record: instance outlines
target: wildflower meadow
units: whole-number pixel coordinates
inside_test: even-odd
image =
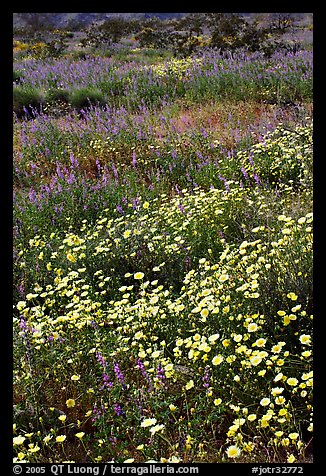
[[[72,46],[53,55],[45,39],[18,37],[14,40],[13,129],[14,161],[14,267],[13,344],[14,462],[27,463],[149,463],[218,463],[233,462],[289,463],[312,462],[313,412],[313,296],[312,292],[313,198],[312,46],[300,41],[296,50],[280,48],[270,54],[243,48],[231,52],[211,47],[207,39],[189,54],[178,56],[167,48],[143,45],[132,34],[107,47],[81,46],[70,39]]]

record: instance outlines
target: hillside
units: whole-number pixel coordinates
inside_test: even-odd
[[[177,18],[182,17],[186,13],[87,13],[83,12],[81,13],[51,13],[47,14],[56,27],[63,27],[67,25],[72,21],[77,22],[86,26],[90,25],[93,22],[100,22],[110,18],[119,17],[123,17],[127,19],[139,19],[155,17],[162,19]],[[26,22],[22,16],[26,14],[21,14],[13,13],[13,27],[21,27],[25,26]]]
[[[170,13],[125,13],[127,12],[119,13],[116,12],[112,13],[88,13],[84,12],[80,13],[50,13],[46,14],[30,13],[13,13],[13,27],[24,27],[26,24],[26,17],[33,15],[45,15],[55,27],[63,28],[62,27],[68,26],[74,22],[86,26],[90,25],[93,22],[101,22],[109,18],[119,17],[123,17],[127,19],[137,19],[152,18],[156,17],[160,19],[166,19],[179,18],[189,14],[187,13],[176,13],[178,12]],[[301,22],[304,22],[313,15],[310,13],[284,13],[284,15],[288,15],[297,19]],[[278,13],[267,13],[263,14],[259,13],[239,13],[247,18],[251,17],[255,18],[262,15],[278,15]]]

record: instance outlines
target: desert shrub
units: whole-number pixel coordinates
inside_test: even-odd
[[[93,105],[105,105],[105,98],[101,90],[97,88],[89,87],[83,87],[85,88],[74,89],[70,91],[69,97],[69,101],[73,107],[79,110],[87,108]]]
[[[97,48],[103,45],[109,46],[114,43],[118,43],[123,37],[127,36],[133,32],[138,30],[139,26],[137,21],[120,18],[111,18],[106,20],[100,25],[94,25],[90,28],[86,29],[85,36],[81,41],[82,46],[93,46]]]
[[[51,88],[46,92],[45,97],[46,101],[52,103],[58,101],[64,102],[68,103],[70,97],[69,90],[60,88]]]
[[[40,111],[41,107],[45,100],[43,91],[39,89],[31,87],[27,85],[23,87],[18,86],[14,86],[13,91],[13,110],[19,118],[25,116],[23,115],[31,116],[35,115],[35,113]]]

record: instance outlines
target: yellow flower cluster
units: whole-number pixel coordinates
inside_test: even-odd
[[[174,386],[183,394],[190,395],[201,386],[200,379],[204,379],[204,368],[209,369],[210,381],[205,391],[208,407],[219,409],[226,407],[237,416],[227,430],[228,458],[253,451],[256,442],[242,436],[245,426],[252,435],[263,431],[269,435],[271,445],[276,448],[280,446],[300,450],[304,445],[296,425],[297,416],[293,410],[293,401],[309,415],[312,410],[312,385],[310,316],[307,312],[296,288],[283,289],[281,310],[269,302],[269,286],[271,281],[282,285],[284,273],[297,275],[296,269],[290,270],[284,263],[288,255],[299,264],[303,252],[306,257],[312,253],[312,212],[298,218],[282,213],[273,228],[261,227],[252,230],[253,240],[245,240],[237,246],[228,246],[222,238],[219,258],[212,262],[203,257],[198,259],[198,266],[185,274],[179,296],[159,283],[166,264],[157,262],[152,271],[159,279],[148,279],[146,270],[136,270],[124,274],[125,285],[119,287],[119,297],[107,300],[113,280],[110,259],[113,255],[135,259],[140,242],[151,254],[159,250],[158,256],[173,257],[190,248],[189,236],[204,227],[223,226],[227,200],[244,201],[243,191],[233,183],[228,194],[216,188],[206,192],[199,189],[192,195],[183,190],[182,212],[179,208],[179,197],[168,201],[164,196],[160,205],[156,201],[140,203],[138,209],[114,220],[103,214],[93,227],[83,223],[79,234],[67,232],[63,239],[54,233],[49,237],[35,236],[23,254],[44,252],[42,264],[49,265],[54,280],[45,286],[35,283],[33,291],[16,308],[33,330],[32,340],[35,351],[50,350],[55,343],[65,338],[70,343],[73,336],[92,333],[95,322],[98,333],[105,332],[116,343],[110,352],[110,358],[123,362],[131,355],[141,360],[157,391],[161,392]],[[156,425],[156,418],[143,420],[141,429],[151,425],[151,434],[160,437],[165,425]],[[94,343],[86,343],[83,352],[90,356],[101,349],[101,338],[94,333]],[[80,370],[74,370],[68,379],[76,386],[82,379]],[[295,331],[298,320],[307,323],[298,336]],[[66,408],[73,409],[77,403],[74,397],[66,400]],[[164,371],[164,387],[157,373],[158,367]],[[64,443],[63,435],[58,435],[54,441]],[[171,403],[169,408],[173,416],[177,407]],[[16,436],[15,445],[21,445],[24,441]],[[22,337],[26,331],[17,330]]]
[[[311,171],[312,157],[312,124],[308,126],[299,126],[294,129],[285,129],[281,123],[276,129],[266,134],[263,141],[254,145],[250,151],[250,155],[247,151],[239,151],[236,155],[236,161],[241,161],[248,175],[252,176],[256,173],[261,181],[265,181],[270,185],[275,186],[283,183],[287,185],[307,184],[311,179],[312,175]]]
[[[191,70],[195,66],[199,66],[202,64],[202,60],[199,58],[194,58],[189,57],[180,59],[174,58],[166,62],[153,65],[149,66],[144,66],[144,69],[151,69],[157,77],[163,77],[169,75],[174,75],[177,79],[182,80],[187,80],[187,71]]]

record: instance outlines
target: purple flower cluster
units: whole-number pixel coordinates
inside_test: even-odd
[[[125,379],[123,374],[117,361],[116,363],[115,361],[114,366],[114,372],[119,383],[124,387],[125,387]]]
[[[97,420],[104,414],[105,414],[107,410],[106,409],[104,405],[101,405],[100,409],[97,405],[94,405],[93,410],[93,416],[91,420],[93,423]]]
[[[139,370],[140,368],[141,373],[148,383],[149,385],[148,392],[151,392],[153,389],[153,387],[151,379],[149,375],[145,369],[145,367],[141,359],[137,359],[137,363]]]
[[[206,366],[205,368],[203,378],[202,376],[203,386],[207,389],[210,385],[210,370],[209,366]]]
[[[113,407],[114,411],[117,416],[125,416],[125,412],[122,407],[118,404],[114,404]]]
[[[165,378],[166,380],[165,371],[163,367],[162,367],[160,363],[159,363],[157,368],[157,372],[156,377],[162,382],[160,383],[164,383]]]
[[[107,373],[103,373],[102,375],[103,385],[100,389],[101,390],[107,389],[111,389],[113,387],[113,383],[110,379],[109,375]]]
[[[96,355],[96,357],[97,361],[101,364],[104,369],[107,367],[107,363],[101,352],[99,352],[97,351],[95,355]]]
[[[295,54],[284,51],[277,52],[269,60],[257,52],[252,54],[241,52],[230,55],[222,55],[216,51],[209,50],[199,53],[183,78],[178,80],[167,66],[165,75],[161,76],[156,74],[155,65],[143,67],[133,60],[126,63],[120,62],[116,59],[98,56],[91,56],[79,61],[73,58],[66,58],[50,59],[46,61],[34,59],[26,59],[22,61],[15,61],[14,68],[25,71],[18,88],[31,87],[46,90],[53,88],[61,88],[65,90],[71,90],[96,87],[100,84],[105,84],[107,96],[115,99],[117,88],[127,104],[137,106],[142,109],[141,101],[147,98],[148,91],[153,85],[162,90],[161,99],[161,105],[163,106],[169,93],[172,100],[177,88],[173,87],[176,81],[181,81],[185,90],[196,92],[196,86],[200,80],[205,82],[212,88],[223,89],[227,84],[227,89],[235,88],[239,89],[254,84],[262,85],[267,88],[282,83],[310,82],[312,77],[312,51],[299,51]],[[143,139],[143,131],[140,127],[138,134],[139,139]],[[162,114],[161,123],[169,122]]]

